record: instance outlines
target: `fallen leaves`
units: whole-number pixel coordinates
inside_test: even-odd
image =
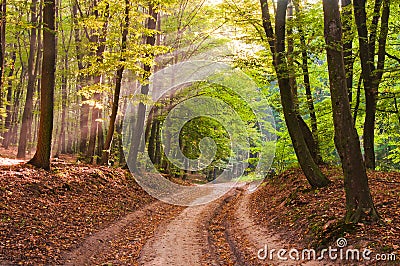
[[[311,190],[303,174],[296,169],[289,170],[273,179],[266,180],[259,190],[253,194],[251,206],[256,220],[273,230],[277,230],[286,239],[287,243],[295,243],[303,247],[321,248],[330,245],[335,245],[334,241],[339,237],[345,237],[351,245],[370,249],[374,252],[388,253],[393,252],[398,252],[400,243],[400,173],[391,173],[372,171],[368,173],[371,192],[376,206],[381,218],[381,222],[377,224],[358,224],[353,228],[343,224],[343,218],[345,214],[345,198],[341,168],[325,167],[324,172],[333,182],[327,187],[317,190]]]
[[[0,264],[20,264],[27,265],[50,264],[63,264],[62,253],[77,247],[86,237],[101,229],[130,212],[154,200],[140,188],[128,172],[116,168],[98,167],[66,163],[54,165],[52,172],[47,172],[25,165],[4,166],[0,167]]]

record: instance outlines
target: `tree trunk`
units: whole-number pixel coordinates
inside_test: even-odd
[[[106,140],[104,144],[104,151],[102,155],[101,164],[107,164],[109,158],[111,143],[114,135],[115,125],[117,115],[119,106],[119,101],[122,81],[124,70],[124,63],[126,60],[124,53],[126,52],[127,44],[127,38],[130,21],[129,20],[130,4],[129,0],[125,0],[125,24],[123,30],[121,44],[121,58],[120,60],[121,64],[118,69],[116,75],[116,83],[114,93],[114,97],[112,106],[112,110],[110,118],[109,127],[107,133]]]
[[[349,101],[352,102],[352,98],[353,78],[353,66],[354,62],[353,53],[353,42],[354,36],[352,28],[353,15],[352,10],[351,4],[351,0],[341,0],[341,4],[342,8],[341,18],[343,25],[343,38],[344,36],[343,44],[343,48],[344,60],[346,75],[346,80],[348,92]]]
[[[59,134],[59,138],[58,153],[63,154],[67,153],[66,152],[66,130],[67,128],[66,123],[67,101],[68,96],[67,91],[67,84],[68,58],[68,54],[66,54],[64,60],[64,70],[62,75],[61,94],[62,99],[61,108],[62,108],[61,113],[61,125]]]
[[[94,159],[93,156],[95,155],[96,141],[98,125],[98,120],[100,117],[100,111],[98,106],[98,102],[100,99],[100,94],[96,92],[93,98],[95,102],[92,111],[89,141],[88,147],[86,155],[88,162],[94,163]]]
[[[275,24],[276,28],[276,38],[274,36],[269,12],[267,0],[260,0],[263,18],[263,25],[269,41],[272,54],[274,57],[274,67],[277,73],[282,105],[286,123],[298,161],[308,181],[312,187],[322,187],[329,184],[329,180],[323,175],[314,160],[307,145],[298,119],[291,87],[290,88],[289,72],[287,63],[285,57],[285,38],[286,16],[286,12],[288,1],[284,0],[278,1],[277,11]],[[271,39],[276,41],[271,47]]]
[[[37,0],[32,0],[31,7],[31,22],[33,26],[31,30],[30,43],[29,55],[28,62],[28,80],[26,98],[24,109],[22,117],[22,122],[19,141],[18,148],[17,158],[21,159],[25,159],[27,146],[27,141],[30,137],[29,133],[31,130],[32,125],[33,101],[34,90],[36,79],[36,74],[34,69],[37,37],[37,16],[36,14],[37,10],[36,6],[37,4]]]
[[[131,171],[138,172],[137,163],[137,158],[140,146],[143,133],[143,130],[145,119],[146,106],[141,102],[139,104],[136,125],[135,125],[131,144],[128,159],[128,163],[131,167]],[[154,31],[156,28],[157,17],[158,15],[154,7],[150,2],[149,7],[149,14],[150,16],[147,21],[147,29]],[[144,81],[149,79],[151,69],[151,65],[145,63],[144,68],[145,73],[143,77]],[[150,46],[155,46],[155,34],[151,34],[146,37],[146,44]],[[149,90],[149,86],[150,85],[146,84],[141,86],[141,95],[148,95]]]
[[[79,144],[79,151],[81,155],[86,154],[87,150],[87,143],[89,130],[88,126],[89,120],[89,112],[90,108],[86,97],[82,95],[81,100],[79,118],[80,135]],[[81,42],[80,30],[78,20],[78,11],[77,2],[75,1],[72,7],[72,11],[74,28],[74,33],[76,56],[77,60],[78,70],[80,72],[84,69],[83,60],[83,52],[80,46],[82,41]],[[79,91],[82,86],[83,79],[79,74],[77,81],[77,86],[76,90]]]
[[[157,118],[153,116],[153,120],[151,122],[151,126],[147,127],[150,128],[151,128],[149,137],[148,138],[148,153],[149,157],[153,164],[155,164],[155,159],[156,141],[157,123]]]
[[[122,131],[122,120],[124,120],[120,118],[121,120],[119,123],[118,121],[116,125],[117,139],[116,144],[118,152],[119,160],[119,165],[122,166],[126,164],[124,151],[123,148]]]
[[[100,162],[101,157],[104,150],[104,141],[103,122],[103,111],[101,107],[99,110],[99,115],[97,123],[97,144],[96,159],[96,163]]]
[[[161,121],[157,120],[156,128],[157,127],[156,133],[156,137],[155,142],[156,140],[155,147],[155,151],[154,162],[156,165],[160,165],[161,163],[162,154],[161,151],[161,147],[162,143],[161,138]]]
[[[362,76],[360,76],[357,87],[356,96],[356,100],[354,108],[354,113],[353,118],[354,126],[356,126],[357,118],[360,102],[361,95],[361,91],[362,81],[363,81]]]
[[[356,223],[363,220],[377,220],[378,216],[373,203],[368,184],[368,179],[362,157],[358,135],[353,123],[347,89],[347,82],[343,57],[342,38],[342,28],[338,4],[336,1],[327,0],[323,0],[325,37],[332,104],[334,125],[335,129],[335,143],[341,159],[344,177],[344,181],[346,196],[346,216],[345,221],[349,223]]]
[[[0,111],[3,107],[3,79],[5,67],[5,57],[6,37],[6,13],[7,15],[6,9],[7,5],[6,4],[6,0],[2,0],[2,2],[0,8],[1,13],[0,16]],[[1,115],[0,118],[0,127],[1,125],[2,117]]]
[[[103,146],[104,142],[102,128],[101,94],[100,92],[96,92],[93,97],[95,104],[92,109],[92,118],[90,130],[89,143],[87,154],[87,160],[93,162],[91,163],[96,163],[96,158],[94,157],[96,149],[96,137],[97,139],[97,151],[96,155],[101,155],[103,150]],[[97,57],[97,63],[102,63],[104,58],[104,53],[106,46],[106,37],[108,24],[109,10],[109,4],[106,2],[105,12],[102,14],[102,18],[105,19],[102,28],[101,32],[96,32],[91,36],[90,41],[92,44],[97,45],[96,53],[92,55]],[[94,80],[93,84],[100,84],[102,79],[101,74],[96,74],[93,79]],[[100,18],[99,9],[94,9],[94,15],[96,18]]]
[[[16,87],[14,94],[14,103],[12,108],[11,129],[11,134],[9,135],[10,139],[10,144],[16,144],[18,141],[17,137],[18,135],[18,121],[20,105],[21,100],[22,96],[22,86],[24,77],[26,73],[25,67],[24,67],[22,62],[22,68],[21,73],[18,84]]]
[[[365,0],[354,0],[354,13],[359,37],[360,55],[364,84],[366,103],[366,113],[363,132],[365,159],[366,168],[375,169],[375,160],[374,141],[376,109],[378,90],[382,75],[384,65],[386,38],[387,40],[389,12],[389,0],[375,0],[374,12],[371,25],[369,39],[368,35],[366,9],[366,4]],[[384,9],[382,13],[380,34],[379,41],[380,58],[376,70],[374,63],[375,55],[376,37],[378,24],[382,2],[384,2]]]
[[[33,158],[28,162],[31,164],[44,169],[49,170],[50,168],[51,144],[52,139],[53,121],[54,95],[55,79],[56,57],[56,51],[55,18],[56,10],[55,0],[49,0],[45,3],[43,17],[44,28],[43,39],[44,47],[43,51],[42,72],[41,86],[40,117],[40,123],[38,135],[38,140],[36,152]]]
[[[11,127],[12,115],[12,82],[11,78],[8,82],[7,93],[6,100],[7,98],[6,112],[5,125],[5,129],[7,130],[4,136],[3,143],[2,142],[4,149],[8,149],[10,142]],[[8,76],[10,78],[14,75],[16,58],[16,51],[14,50],[12,54],[10,69]]]
[[[315,109],[314,105],[314,101],[311,90],[311,86],[309,70],[308,65],[307,47],[303,30],[301,27],[300,22],[298,30],[299,31],[302,57],[302,62],[301,66],[303,74],[303,80],[306,92],[307,106],[309,110],[310,117],[311,123],[311,131],[312,137],[310,138],[307,132],[306,132],[308,128],[307,124],[307,129],[303,127],[303,133],[306,139],[306,142],[314,159],[317,164],[322,164],[323,162],[322,157],[320,151],[320,147],[318,135],[318,127]],[[297,1],[293,1],[295,8],[296,12],[300,13],[300,8]],[[299,121],[300,125],[305,121]]]

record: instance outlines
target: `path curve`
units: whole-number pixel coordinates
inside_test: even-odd
[[[147,242],[142,251],[139,261],[139,265],[154,266],[160,266],[199,265],[203,265],[207,263],[215,264],[218,262],[208,261],[215,259],[208,257],[206,262],[205,260],[206,255],[209,251],[208,232],[208,224],[210,220],[219,209],[221,205],[225,204],[230,197],[237,193],[235,188],[222,197],[208,204],[196,206],[192,206],[187,208],[164,228],[159,228],[154,237],[151,241]]]

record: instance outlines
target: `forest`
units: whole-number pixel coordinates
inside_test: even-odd
[[[0,265],[348,265],[396,265],[400,259],[400,71],[400,5],[394,0],[45,0],[0,0]],[[331,256],[331,246],[340,252],[340,258]]]

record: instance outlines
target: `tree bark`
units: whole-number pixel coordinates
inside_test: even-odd
[[[352,102],[352,98],[353,96],[352,92],[353,84],[353,71],[354,73],[353,66],[354,62],[353,51],[353,42],[354,36],[352,28],[352,24],[353,16],[351,5],[351,0],[341,0],[342,9],[341,18],[343,25],[343,38],[344,36],[343,47],[344,60],[346,75],[346,85],[347,83],[349,101]]]
[[[61,94],[61,102],[61,109],[62,107],[61,114],[61,124],[59,138],[58,153],[65,154],[66,152],[66,131],[67,127],[66,123],[67,101],[68,96],[67,89],[67,82],[68,61],[68,53],[66,53],[64,60],[64,70],[62,75]]]
[[[86,153],[87,160],[93,163],[96,163],[96,158],[94,157],[96,149],[96,137],[97,139],[97,155],[101,156],[104,142],[102,129],[101,92],[96,92],[93,97],[95,103],[92,109],[92,115],[90,131],[89,140],[89,144],[87,154]],[[104,53],[106,46],[106,37],[108,24],[109,12],[109,5],[106,1],[105,11],[101,16],[104,20],[103,26],[101,31],[94,34],[90,37],[90,42],[97,45],[96,53],[93,55],[97,57],[97,63],[102,64],[104,57]],[[93,84],[100,84],[102,79],[101,74],[98,74],[93,77]],[[99,9],[94,9],[94,15],[96,18],[100,18]],[[99,152],[100,148],[102,150]]]
[[[299,22],[299,28],[298,28],[300,39],[302,59],[302,63],[301,66],[303,74],[303,80],[306,92],[307,106],[309,111],[311,123],[311,130],[312,138],[309,138],[307,133],[303,129],[303,134],[305,135],[307,144],[314,159],[314,160],[318,165],[323,163],[322,157],[320,151],[320,147],[318,135],[318,126],[314,104],[314,100],[312,95],[310,77],[308,65],[308,57],[306,47],[307,47],[305,39],[304,32]],[[297,1],[293,1],[297,13],[301,12]]]
[[[89,129],[88,127],[89,121],[89,105],[87,102],[88,99],[84,96],[81,96],[81,106],[79,116],[80,137],[79,142],[79,151],[81,155],[86,154],[87,150],[87,145]],[[74,28],[74,33],[76,56],[79,73],[84,69],[83,60],[83,52],[80,45],[82,41],[81,39],[81,35],[78,22],[78,5],[76,1],[75,1],[72,7],[72,11]],[[79,91],[82,86],[83,78],[78,74],[76,90]]]
[[[18,135],[18,122],[17,124],[19,114],[18,109],[19,111],[22,94],[22,88],[23,80],[26,74],[26,70],[24,64],[22,63],[22,68],[18,83],[14,92],[14,103],[12,108],[11,129],[11,134],[9,135],[10,139],[10,144],[16,144],[18,141],[17,137]],[[19,61],[22,62],[22,60]]]
[[[370,30],[369,39],[368,34],[366,10],[366,0],[354,0],[354,13],[359,37],[360,55],[364,84],[366,103],[366,112],[363,133],[365,160],[365,164],[367,168],[374,169],[376,165],[375,158],[374,143],[375,123],[377,99],[378,91],[384,67],[385,49],[388,30],[388,21],[390,9],[389,6],[390,0],[375,0],[374,11]],[[384,2],[384,8],[381,19],[381,29],[379,39],[379,59],[378,65],[375,69],[375,58],[376,36],[382,2]]]
[[[96,163],[100,162],[102,154],[104,150],[104,141],[103,122],[103,109],[101,108],[99,108],[99,112],[97,124],[97,142],[96,159]]]
[[[27,141],[30,137],[29,132],[31,132],[33,114],[33,100],[34,90],[36,79],[36,71],[34,70],[37,39],[37,17],[37,0],[32,0],[31,7],[31,22],[32,26],[30,40],[30,45],[28,63],[28,80],[26,98],[24,109],[22,117],[22,122],[19,141],[18,148],[17,158],[21,159],[25,159],[27,146]]]
[[[155,160],[156,152],[155,154],[156,148],[156,143],[157,125],[157,117],[154,117],[152,121],[151,120],[151,125],[147,128],[151,128],[149,137],[148,138],[148,154],[151,161],[155,164]]]
[[[124,23],[121,44],[121,57],[120,62],[121,64],[118,69],[116,75],[116,81],[111,115],[105,143],[104,144],[104,150],[102,155],[101,164],[107,164],[109,158],[111,143],[113,139],[115,127],[116,119],[118,111],[122,80],[124,71],[124,62],[126,61],[125,54],[127,46],[127,39],[130,21],[129,19],[130,5],[129,0],[125,0],[125,21]]]
[[[298,161],[308,181],[312,187],[321,187],[326,186],[330,182],[323,174],[320,170],[312,157],[310,150],[307,146],[297,115],[292,90],[290,86],[289,73],[288,66],[285,57],[285,40],[286,12],[288,1],[286,0],[282,0],[278,1],[275,25],[276,29],[276,37],[274,36],[269,12],[267,0],[260,0],[263,18],[263,24],[268,40],[272,54],[274,58],[274,67],[277,73],[282,105],[286,123]],[[271,43],[275,40],[274,44]]]
[[[41,84],[40,119],[40,123],[38,135],[38,140],[36,152],[33,158],[28,163],[46,170],[50,170],[51,143],[52,139],[53,123],[54,95],[55,79],[56,57],[56,42],[55,19],[56,9],[55,0],[48,0],[45,4],[44,8],[43,19],[44,26],[43,41],[44,44],[43,49],[42,74]]]
[[[91,121],[90,130],[89,142],[87,151],[86,156],[88,162],[93,163],[95,162],[94,159],[96,144],[97,133],[98,127],[98,119],[100,119],[100,110],[98,105],[100,100],[100,94],[96,92],[93,98],[95,102],[94,105],[92,109]]]
[[[11,137],[11,133],[12,109],[12,82],[11,78],[8,82],[7,93],[6,99],[7,99],[6,111],[5,126],[6,132],[2,143],[4,148],[8,149],[10,142]],[[16,58],[16,53],[15,49],[12,53],[10,69],[8,76],[10,78],[14,75]]]
[[[361,89],[362,83],[363,81],[362,76],[360,76],[357,87],[356,98],[356,100],[355,104],[354,109],[353,121],[355,126],[356,126],[357,118],[359,109],[361,94]]]
[[[354,0],[354,10],[359,39],[360,55],[364,85],[366,104],[366,112],[363,135],[365,159],[365,164],[367,168],[375,169],[374,137],[375,114],[376,106],[376,101],[377,91],[374,90],[372,83],[373,62],[369,61],[374,57],[370,55],[375,51],[370,51],[370,47],[368,41],[368,31],[366,23],[366,19],[365,0]]]
[[[128,164],[132,167],[131,171],[138,172],[137,163],[137,158],[140,146],[143,133],[143,129],[145,120],[146,107],[144,103],[140,102],[138,108],[138,112],[136,124],[134,130],[131,144],[128,159]],[[150,16],[147,21],[147,29],[152,31],[156,29],[156,24],[158,15],[152,3],[149,3],[149,14]],[[155,34],[149,34],[146,38],[146,44],[150,46],[155,46],[155,38],[156,40]],[[148,80],[149,76],[150,76],[151,66],[150,64],[145,64],[143,68],[145,73],[143,77],[144,80]],[[150,85],[146,84],[141,86],[141,95],[148,95],[149,90],[149,86]]]
[[[6,37],[6,13],[7,15],[6,6],[7,8],[6,0],[2,0],[0,8],[1,13],[0,20],[0,109],[4,108],[3,107],[3,79],[5,68],[5,57]],[[2,118],[0,115],[0,126],[1,124]]]
[[[374,206],[370,192],[368,183],[368,179],[362,157],[359,139],[358,135],[353,123],[347,89],[347,82],[343,55],[342,32],[338,2],[329,0],[323,0],[324,18],[324,32],[326,45],[329,76],[335,132],[335,143],[342,162],[342,166],[346,196],[346,216],[345,221],[348,223],[355,223],[366,220],[371,220],[375,221],[379,218]]]

